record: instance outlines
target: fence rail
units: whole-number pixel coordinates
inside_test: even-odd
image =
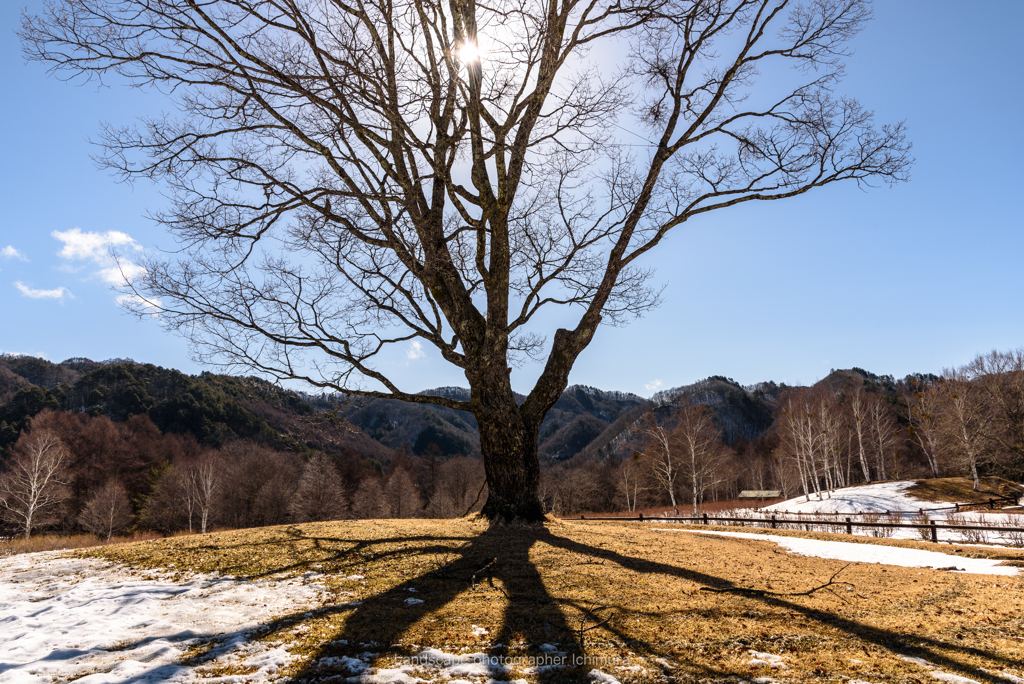
[[[641,514],[634,517],[591,516],[580,515],[579,520],[604,521],[642,521],[668,523],[685,522],[694,522],[705,525],[723,523],[757,523],[753,525],[740,525],[753,527],[777,529],[786,525],[799,525],[822,524],[836,526],[845,526],[847,534],[853,534],[853,528],[901,528],[930,530],[931,541],[938,543],[938,529],[951,530],[1019,533],[1024,535],[1024,527],[951,525],[941,524],[931,521],[927,523],[896,523],[856,522],[847,516],[842,522],[836,521],[807,519],[799,520],[780,518],[774,514],[769,518],[712,517],[705,513],[698,517],[646,517]],[[574,518],[564,518],[564,520],[574,520]],[[852,514],[840,514],[849,516]]]
[[[1020,498],[1018,496],[1007,496],[992,498],[985,502],[965,503],[956,503],[951,506],[940,507],[936,508],[920,508],[915,511],[893,511],[893,513],[902,513],[908,515],[945,511],[951,511],[958,512],[977,507],[987,508],[990,510],[994,510],[997,504],[1011,503],[1016,504]],[[818,512],[813,513],[813,515],[824,516],[846,516],[877,515],[879,511],[866,511],[850,513]],[[800,514],[800,512],[792,512],[778,511],[790,514]],[[886,514],[891,511],[885,511]]]

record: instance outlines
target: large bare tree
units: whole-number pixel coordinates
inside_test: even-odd
[[[104,128],[105,164],[127,179],[148,177],[170,188],[174,201],[155,217],[181,241],[180,251],[147,266],[132,286],[138,313],[159,312],[163,323],[187,336],[200,357],[351,394],[395,398],[471,411],[478,420],[489,494],[484,511],[489,517],[539,519],[537,437],[542,419],[567,385],[571,369],[602,323],[621,324],[651,308],[659,298],[642,258],[680,224],[741,203],[791,198],[834,182],[892,183],[906,179],[911,161],[902,123],[878,127],[858,100],[836,95],[848,42],[871,16],[868,0],[499,0],[494,3],[424,0],[49,0],[45,12],[24,17],[21,32],[25,53],[67,78],[110,78],[168,94],[180,116],[144,118],[138,126]],[[385,349],[425,343],[464,373],[472,393],[467,400],[411,392],[376,363]],[[543,371],[523,402],[516,402],[509,368],[528,359],[544,361]],[[560,307],[559,328],[545,332],[538,313]]]

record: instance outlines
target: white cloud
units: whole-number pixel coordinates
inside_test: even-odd
[[[114,250],[130,249],[136,251],[142,251],[142,246],[127,234],[119,231],[95,232],[85,232],[77,227],[67,231],[53,231],[50,235],[63,243],[62,249],[58,252],[58,256],[70,262],[83,261],[90,262],[100,267],[91,275],[116,288],[123,287],[136,277],[144,274],[146,269],[120,254],[116,259],[113,255]],[[66,263],[61,269],[69,272],[76,272],[80,269]],[[115,299],[120,305],[125,301],[123,297]]]
[[[15,258],[24,261],[28,261],[28,258],[22,253],[11,245],[9,245],[0,250],[0,256],[10,259]]]
[[[22,282],[18,281],[13,284],[24,296],[36,299],[59,299],[63,302],[65,296],[72,298],[74,297],[67,288],[63,286],[55,289],[47,290],[43,290],[33,289],[25,285]]]
[[[660,379],[656,379],[644,385],[646,389],[651,392],[656,392],[663,384]]]
[[[126,284],[139,275],[146,273],[146,268],[127,260],[123,260],[121,263],[107,268],[102,269],[96,273],[105,282],[114,286],[121,286]]]
[[[415,340],[411,342],[406,354],[408,360],[416,360],[425,357],[425,352],[420,342]]]
[[[58,254],[62,258],[72,260],[89,260],[101,263],[108,263],[110,248],[121,247],[130,247],[137,251],[141,251],[142,247],[127,234],[119,231],[95,232],[84,232],[77,227],[67,231],[52,231],[51,236],[65,244]]]
[[[148,299],[136,294],[124,294],[115,298],[116,304],[138,313],[148,313],[154,316],[158,316],[162,308],[162,300],[159,298],[152,298]]]

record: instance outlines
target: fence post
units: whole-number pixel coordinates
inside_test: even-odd
[[[642,513],[642,512],[638,514],[640,522],[641,521],[643,521],[644,517]]]
[[[846,534],[851,535],[853,534],[852,529],[852,525],[850,516],[845,518],[846,524]]]
[[[931,539],[933,543],[938,543],[937,531],[936,522],[933,520],[930,521],[931,531]]]
[[[992,510],[994,509],[994,499],[990,499],[989,502],[989,509]]]
[[[581,521],[582,520],[586,518],[585,517],[582,513],[580,516]]]
[[[771,517],[771,528],[776,530],[777,526],[777,517],[775,513],[773,513]]]
[[[708,515],[707,513],[703,513],[703,524],[706,525],[708,524]]]
[[[955,503],[955,512],[959,513],[959,503]]]

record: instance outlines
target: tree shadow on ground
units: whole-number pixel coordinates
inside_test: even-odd
[[[374,551],[374,547],[414,541],[438,541],[428,536],[397,537],[370,541],[323,539],[332,543],[346,541],[356,546],[345,549],[346,556],[356,547],[364,553],[363,561],[371,563],[403,553],[427,556],[440,552],[456,558],[409,576],[391,588],[348,605],[344,627],[314,651],[305,668],[294,676],[297,681],[321,679],[327,674],[316,662],[322,657],[355,656],[371,650],[387,657],[390,646],[399,643],[412,626],[437,614],[460,595],[485,583],[494,588],[496,600],[503,601],[501,624],[497,631],[489,635],[492,643],[508,646],[517,642],[531,644],[558,643],[571,667],[542,669],[534,674],[541,683],[575,681],[594,664],[587,655],[586,640],[578,628],[589,612],[591,627],[608,614],[595,612],[593,607],[552,595],[535,563],[530,558],[531,551],[541,544],[643,574],[675,577],[720,591],[742,591],[729,580],[681,566],[632,556],[576,541],[545,526],[495,526],[464,540],[463,546],[430,545],[413,549]],[[769,606],[799,614],[816,623],[895,653],[905,649],[905,635],[852,620],[836,612],[810,608],[780,595],[748,596]],[[1005,684],[1004,680],[968,663],[963,657],[978,656],[1006,665],[1019,664],[986,650],[915,635],[914,655],[925,658],[941,668],[955,670],[978,681]],[[638,655],[686,662],[695,677],[744,676],[725,667],[716,669],[691,661],[659,644],[639,638],[614,620],[599,627]],[[509,679],[515,674],[496,670],[491,673],[496,679]],[[506,651],[496,650],[491,654],[499,659]]]

